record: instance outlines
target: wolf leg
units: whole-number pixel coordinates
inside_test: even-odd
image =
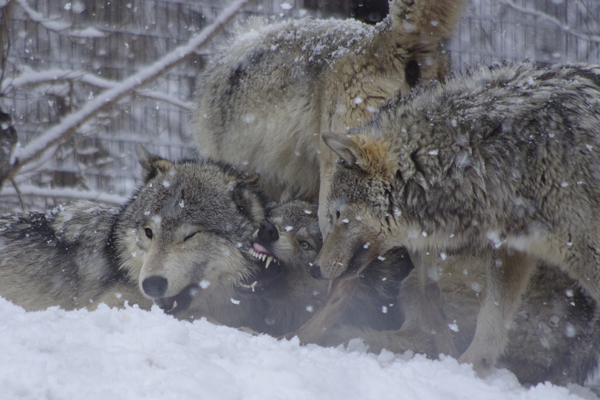
[[[433,342],[437,350],[436,355],[443,354],[458,358],[458,354],[443,310],[443,300],[441,290],[438,284],[440,271],[444,269],[438,265],[437,253],[433,252],[420,252],[410,253],[410,255],[418,275],[419,293],[414,295],[419,298],[418,303],[426,324],[431,333]],[[437,254],[433,257],[431,254]]]
[[[536,259],[530,255],[520,252],[510,252],[503,251],[494,254],[500,256],[486,263],[486,294],[477,318],[477,323],[474,337],[470,345],[458,360],[462,363],[471,363],[478,375],[483,376],[495,363],[504,350],[507,343],[508,331],[516,311],[521,302],[521,297],[527,286],[531,274],[535,271]]]
[[[303,325],[295,332],[285,335],[287,339],[297,336],[302,344],[314,343],[315,344],[321,344],[326,335],[331,330],[351,299],[359,283],[360,278],[356,277],[348,280],[332,280],[330,286],[328,295],[324,303],[310,320]]]

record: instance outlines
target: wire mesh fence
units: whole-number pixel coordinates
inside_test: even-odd
[[[110,0],[65,2],[54,0],[12,1],[10,46],[1,84],[0,108],[11,115],[21,143],[26,143],[41,134],[116,82],[123,80],[184,43],[214,20],[227,4],[211,0],[136,0],[116,2]],[[52,207],[65,200],[64,192],[50,190],[64,187],[114,195],[115,202],[129,195],[141,178],[135,155],[135,144],[142,143],[151,151],[173,159],[195,156],[195,148],[189,124],[192,112],[196,80],[214,49],[213,43],[182,64],[163,74],[140,92],[132,94],[79,128],[77,133],[29,170],[24,168],[16,183],[25,190],[23,198],[29,209],[42,209]],[[498,61],[522,61],[526,59],[542,63],[581,62],[600,63],[600,0],[471,0],[458,28],[447,45],[455,69],[464,69],[466,65],[487,64]],[[303,9],[302,0],[258,0],[249,5],[238,19],[257,14],[269,15],[273,19],[306,17],[312,13]],[[6,183],[0,195],[0,211],[13,211],[20,208],[14,189]],[[227,33],[227,29],[213,42],[219,42]],[[44,188],[42,192],[30,188]]]

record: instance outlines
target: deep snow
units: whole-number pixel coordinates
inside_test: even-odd
[[[589,389],[573,385],[567,388],[543,384],[528,389],[521,387],[514,376],[506,370],[496,370],[486,379],[478,379],[469,366],[459,364],[452,358],[434,361],[419,356],[367,353],[361,341],[352,342],[348,347],[324,348],[315,345],[299,346],[298,340],[280,341],[265,335],[255,336],[202,320],[191,323],[176,320],[155,307],[150,313],[133,307],[124,310],[110,309],[103,305],[93,313],[83,310],[66,312],[57,308],[28,313],[0,297],[0,399],[85,399],[89,400],[182,399],[222,400],[233,399],[320,399],[366,400],[401,399],[421,400],[478,399],[492,400],[531,399],[555,400],[562,399],[598,399]]]

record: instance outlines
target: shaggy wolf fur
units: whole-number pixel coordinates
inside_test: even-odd
[[[538,259],[560,267],[587,290],[597,303],[600,299],[600,227],[597,223],[600,209],[600,67],[576,65],[537,68],[530,64],[479,70],[383,110],[377,120],[354,135],[325,135],[324,139],[342,160],[335,166],[329,198],[323,204],[334,230],[327,238],[311,273],[330,279],[355,275],[378,254],[394,246],[405,245],[412,252],[428,252],[439,256],[435,266],[443,267],[446,254],[453,252],[479,258],[475,261],[486,273],[487,291],[478,316],[474,340],[458,360],[471,363],[481,375],[494,364],[505,348],[507,331]],[[419,269],[427,276],[429,267],[421,265]]]
[[[108,209],[85,202],[75,203],[49,215],[37,214],[5,217],[0,237],[0,295],[29,310],[39,310],[55,305],[68,309],[93,306],[105,301],[112,305],[122,305],[125,299],[149,309],[153,301],[168,313],[180,318],[199,318],[204,316],[229,326],[247,326],[253,318],[252,310],[257,309],[250,300],[243,302],[235,287],[246,285],[245,279],[257,273],[262,267],[248,254],[252,235],[265,216],[265,203],[256,183],[256,176],[248,177],[227,166],[207,161],[202,162],[190,161],[172,162],[151,154],[140,147],[138,153],[144,174],[144,183],[121,209]],[[125,295],[115,301],[114,295],[125,291]]]
[[[512,371],[523,384],[533,384],[547,381],[561,385],[572,383],[582,384],[597,365],[600,354],[596,345],[600,337],[600,314],[593,300],[583,292],[577,284],[558,269],[539,263],[516,315],[514,323],[509,331],[509,340],[506,352],[498,364]],[[417,275],[407,254],[401,249],[395,249],[387,253],[384,260],[374,260],[364,270],[354,297],[334,328],[322,344],[337,345],[353,338],[362,338],[372,352],[379,353],[383,348],[400,354],[408,350],[438,357],[431,330],[423,319],[423,307],[418,303],[420,287]],[[269,263],[269,267],[282,269],[278,283],[259,295],[264,301],[264,317],[266,324],[252,326],[255,330],[276,336],[295,331],[311,317],[324,299],[327,291],[327,281],[311,278],[308,266],[315,261],[322,244],[316,213],[316,206],[302,201],[292,201],[277,206],[269,211],[268,218],[254,234],[253,255]],[[452,338],[460,353],[468,347],[474,334],[477,316],[485,290],[485,272],[470,258],[453,258],[449,254],[443,270],[437,271],[441,291],[443,312],[452,327]]]
[[[271,286],[271,290],[259,292],[260,298],[264,300],[264,325],[252,325],[253,329],[276,336],[294,332],[312,316],[322,304],[328,292],[328,282],[311,278],[309,271],[311,263],[315,260],[323,242],[317,219],[317,206],[306,202],[297,200],[278,205],[270,210],[267,220],[262,223],[254,235],[251,253],[254,257],[267,263],[270,268],[279,270],[277,283]],[[366,327],[379,330],[398,329],[402,323],[402,315],[396,304],[400,283],[413,268],[405,249],[394,249],[365,268],[353,299],[338,320],[340,324],[357,327]]]
[[[119,216],[119,209],[105,206],[86,201],[81,201],[58,207],[47,213],[32,213],[0,216],[0,295],[29,311],[43,310],[51,306],[58,306],[67,310],[82,308],[94,309],[101,303],[122,307],[126,301],[131,305],[136,304],[145,309],[149,309],[153,303],[144,297],[138,289],[136,277],[118,267],[116,248],[109,243],[111,230]]]
[[[303,199],[311,201],[319,197],[320,167],[328,167],[333,154],[321,142],[320,133],[330,131],[345,131],[371,119],[378,106],[397,95],[405,96],[417,83],[444,79],[448,72],[448,57],[440,46],[440,40],[449,37],[460,16],[465,0],[393,0],[390,4],[390,15],[375,27],[352,20],[293,20],[270,24],[262,20],[250,21],[245,29],[239,29],[232,41],[226,44],[199,81],[199,96],[195,119],[195,130],[201,156],[224,161],[244,170],[261,174],[261,182],[268,195],[275,199]]]
[[[510,369],[522,384],[532,385],[547,381],[559,385],[574,383],[582,385],[597,366],[600,354],[597,345],[600,339],[600,313],[595,303],[576,283],[557,268],[539,263],[524,295],[508,334],[508,343],[505,352],[496,365]],[[449,256],[438,278],[442,299],[442,310],[452,328],[451,335],[458,351],[463,353],[470,344],[474,335],[477,317],[485,292],[485,273],[472,259],[462,258],[460,262],[454,262]],[[416,270],[402,282],[398,304],[405,318],[404,325],[397,331],[378,332],[354,329],[336,331],[334,336],[328,338],[328,344],[337,344],[356,337],[362,338],[372,352],[378,353],[384,348],[395,353],[403,353],[408,350],[434,358],[439,355],[428,322],[423,317],[423,307],[420,303],[420,286]]]

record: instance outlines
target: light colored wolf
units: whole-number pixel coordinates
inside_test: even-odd
[[[87,202],[74,203],[49,214],[36,213],[3,217],[0,232],[0,295],[29,310],[37,310],[56,305],[69,309],[86,307],[93,308],[102,302],[121,307],[125,300],[149,309],[153,302],[170,314],[180,318],[199,318],[205,316],[214,321],[233,326],[248,326],[257,307],[249,300],[242,300],[236,289],[247,284],[246,280],[262,268],[249,253],[252,235],[265,216],[265,201],[256,184],[256,176],[248,177],[228,166],[207,161],[201,162],[190,160],[171,162],[149,153],[140,147],[138,153],[144,174],[144,183],[122,208],[106,208]]]
[[[569,383],[584,384],[587,377],[596,368],[600,354],[597,344],[600,339],[600,313],[593,300],[559,269],[539,263],[510,330],[507,349],[498,364],[511,370],[523,384],[535,384],[547,381],[561,385]],[[399,354],[409,350],[436,358],[438,354],[431,328],[423,318],[423,309],[418,300],[420,288],[417,275],[405,250],[393,249],[382,259],[372,261],[361,274],[360,282],[355,294],[336,325],[320,344],[331,345],[346,343],[353,338],[362,338],[372,352],[378,353],[384,348]],[[266,326],[252,326],[255,330],[276,336],[295,331],[311,317],[325,298],[328,282],[311,278],[308,266],[315,261],[322,244],[316,213],[317,206],[301,201],[291,201],[272,208],[266,220],[254,234],[253,255],[273,267],[282,269],[279,281],[268,290],[257,293],[265,302],[263,310]],[[443,271],[438,272],[438,280],[442,298],[442,311],[451,327],[452,338],[458,351],[462,352],[468,347],[474,335],[477,316],[486,287],[485,271],[470,259],[458,258],[461,262],[454,262],[448,257]]]
[[[448,72],[448,56],[439,43],[450,36],[463,8],[465,0],[392,0],[389,16],[374,27],[352,20],[293,20],[270,24],[262,20],[253,20],[237,31],[232,41],[225,45],[199,80],[198,105],[195,114],[195,130],[201,156],[228,162],[246,171],[259,173],[267,194],[276,200],[295,199],[315,200],[319,195],[320,168],[329,167],[333,155],[320,139],[321,132],[345,131],[371,119],[378,106],[390,98],[407,95],[417,83],[444,79]],[[321,176],[331,176],[321,171]]]
[[[304,201],[296,200],[277,205],[269,210],[267,219],[260,226],[253,236],[253,246],[250,252],[254,257],[268,265],[268,269],[278,269],[279,280],[268,289],[251,293],[263,300],[263,321],[255,321],[260,324],[251,326],[254,330],[276,336],[296,331],[302,325],[309,320],[322,305],[328,292],[328,281],[314,279],[310,275],[310,265],[315,260],[323,242],[317,219],[317,206]],[[398,329],[402,323],[402,315],[396,304],[400,283],[413,268],[405,249],[393,249],[382,257],[373,261],[361,275],[356,293],[337,322],[344,325],[382,330]]]
[[[507,332],[538,259],[560,267],[586,289],[597,303],[600,299],[600,227],[597,223],[600,207],[600,67],[577,65],[543,68],[526,64],[479,70],[381,110],[379,117],[356,134],[324,135],[324,140],[341,157],[334,170],[329,198],[323,204],[333,228],[311,270],[312,275],[331,279],[353,277],[377,255],[393,246],[406,245],[410,254],[428,252],[436,256],[435,264],[417,266],[423,276],[432,277],[431,268],[443,268],[446,257],[451,253],[471,257],[486,273],[487,291],[478,316],[474,340],[458,360],[474,364],[475,371],[482,374],[494,364],[505,348]]]

